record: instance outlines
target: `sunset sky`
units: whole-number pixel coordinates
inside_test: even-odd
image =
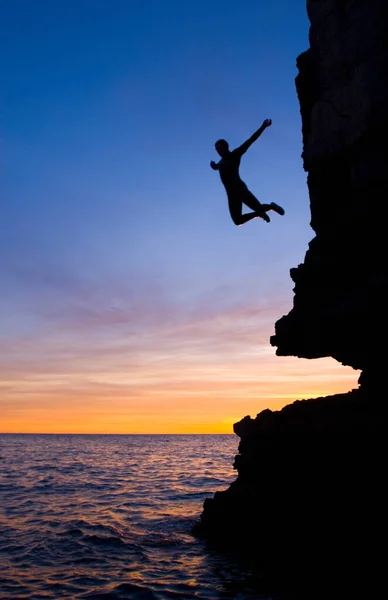
[[[304,0],[280,0],[276,2],[208,0],[15,0],[0,4],[0,153],[0,432],[203,433],[231,433],[234,422],[267,408],[277,409],[294,400],[347,391],[357,386],[358,373],[329,359],[311,361],[276,355],[269,342],[276,320],[292,309],[293,293],[289,270],[302,262],[313,232],[310,226],[309,200],[301,158],[302,146],[300,114],[294,83],[297,55],[308,47],[308,23]],[[274,122],[244,157],[240,174],[262,202],[276,201],[285,207],[285,217],[271,213],[270,225],[259,219],[237,228],[230,219],[225,194],[218,175],[209,168],[209,160],[217,160],[213,142],[223,136],[235,147],[255,131],[266,117]]]

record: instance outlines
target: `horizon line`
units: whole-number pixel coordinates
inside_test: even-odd
[[[0,435],[108,435],[146,435],[152,435],[156,436],[171,435],[236,435],[234,432],[230,433],[222,433],[218,432],[210,433],[194,433],[196,432],[189,433],[185,432],[185,433],[135,433],[107,433],[95,432],[91,433],[73,432],[66,433],[66,432],[8,432],[0,432]]]

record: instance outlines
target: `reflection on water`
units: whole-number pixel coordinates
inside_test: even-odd
[[[80,435],[2,435],[0,441],[0,598],[9,600],[68,599],[86,600],[136,598],[142,599],[243,598],[259,597],[249,588],[250,574],[191,535],[191,527],[198,518],[205,498],[219,489],[225,489],[236,476],[232,468],[233,458],[237,451],[238,437],[231,435],[118,436]]]

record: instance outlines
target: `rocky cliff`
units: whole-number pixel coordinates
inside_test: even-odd
[[[296,402],[276,412],[265,410],[254,419],[246,417],[233,428],[241,440],[235,461],[238,477],[229,489],[206,501],[196,532],[250,557],[274,585],[287,592],[309,588],[309,598],[319,597],[319,591],[338,586],[350,588],[368,582],[371,589],[384,571],[379,544],[384,541],[386,522],[385,510],[386,432],[384,374],[387,321],[386,302],[388,286],[383,209],[388,190],[387,134],[388,130],[388,25],[386,0],[307,0],[310,22],[310,48],[297,59],[298,73],[296,84],[301,110],[303,137],[303,163],[308,175],[312,228],[315,233],[302,264],[290,270],[295,294],[292,311],[278,321],[271,342],[277,349],[276,353],[310,359],[328,356],[362,371],[359,389],[337,396]]]
[[[388,146],[386,142],[388,130],[388,40],[387,4],[385,0],[308,0],[307,5],[310,22],[310,48],[296,60],[299,71],[296,83],[301,110],[303,137],[303,163],[308,175],[312,227],[316,235],[310,243],[303,264],[291,270],[291,276],[295,284],[294,308],[276,324],[276,333],[271,340],[279,355],[292,355],[306,358],[333,357],[342,363],[363,371],[363,378],[373,381],[383,375],[380,345],[387,327],[386,307],[387,285],[385,234],[386,227],[382,209],[388,192]]]

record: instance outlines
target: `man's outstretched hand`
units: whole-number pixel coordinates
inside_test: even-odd
[[[263,123],[263,127],[266,128],[272,125],[272,120],[270,119],[265,119]]]
[[[213,170],[217,170],[217,163],[215,161],[211,161],[210,164],[210,165]]]

